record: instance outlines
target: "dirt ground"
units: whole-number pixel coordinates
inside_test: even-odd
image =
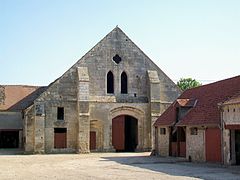
[[[163,179],[165,180],[172,179],[240,179],[240,168],[238,167],[225,168],[215,165],[211,165],[183,162],[182,159],[170,158],[150,157],[148,153],[94,153],[90,154],[63,154],[41,155],[0,155],[0,179],[44,179],[95,179],[105,179],[109,180],[118,179],[146,180],[151,179]]]

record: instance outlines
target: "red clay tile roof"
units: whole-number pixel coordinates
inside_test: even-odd
[[[154,124],[154,126],[171,126],[175,124],[176,118],[176,112],[177,114],[176,107],[176,102],[173,103],[169,106],[170,107],[165,110],[167,111],[164,111],[162,115],[158,118]]]
[[[32,104],[35,99],[45,90],[45,87],[30,86],[20,85],[3,85],[0,90],[1,90],[0,94],[2,95],[0,98],[1,98],[0,105],[0,111],[17,111],[22,110],[26,108],[31,104]]]
[[[240,92],[240,75],[235,77],[231,78],[213,83],[195,88],[187,90],[180,95],[178,99],[196,99],[197,101],[196,105],[181,119],[177,125],[181,126],[192,125],[218,125],[220,122],[220,113],[218,109],[218,104],[227,100]],[[154,125],[157,126],[170,126],[176,123],[176,105],[177,99],[157,120]]]
[[[225,105],[234,104],[239,104],[240,102],[240,94],[238,94],[236,95],[223,103],[221,104]]]

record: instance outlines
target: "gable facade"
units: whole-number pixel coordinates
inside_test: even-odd
[[[33,105],[24,110],[24,146],[26,152],[44,153],[61,152],[76,152],[85,153],[90,151],[141,151],[150,150],[154,144],[154,129],[151,127],[157,118],[178,96],[180,92],[178,88],[160,68],[155,64],[128,38],[120,28],[116,27],[60,77],[55,81],[49,85],[47,89],[35,100]]]

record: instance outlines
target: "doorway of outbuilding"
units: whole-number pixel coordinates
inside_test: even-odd
[[[19,131],[17,130],[4,130],[0,131],[0,148],[19,148]]]
[[[135,118],[131,116],[127,115],[121,115],[112,119],[112,144],[116,151],[117,152],[133,152],[135,151],[138,144],[138,120]]]
[[[170,143],[169,152],[170,156],[179,157],[186,157],[186,131],[185,127],[173,127],[175,128],[171,128]]]
[[[215,162],[213,163],[220,162],[221,162],[221,129],[217,128],[210,128],[210,127],[206,129],[205,134],[205,145],[206,161],[211,162]]]
[[[236,164],[239,165],[240,165],[240,130],[236,130],[235,133],[235,145],[236,159]]]

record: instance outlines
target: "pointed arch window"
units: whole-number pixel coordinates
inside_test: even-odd
[[[107,74],[107,93],[112,93],[113,95],[114,91],[114,77],[112,72],[110,70]]]
[[[128,92],[128,81],[127,74],[124,72],[122,72],[121,77],[121,94],[127,94]]]

